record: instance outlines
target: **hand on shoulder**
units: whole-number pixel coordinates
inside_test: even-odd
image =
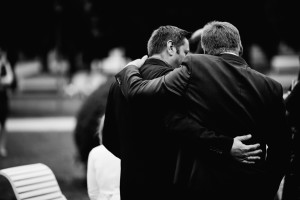
[[[125,67],[132,65],[137,66],[139,68],[142,66],[148,57],[149,56],[145,55],[143,57],[132,61],[128,63]]]

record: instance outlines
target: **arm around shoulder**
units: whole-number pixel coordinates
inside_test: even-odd
[[[139,72],[138,67],[131,65],[126,67],[115,76],[124,96],[125,96],[127,100],[134,100],[135,98],[144,97],[162,96],[169,92],[169,93],[173,93],[179,96],[183,95],[186,89],[190,76],[190,72],[186,66],[182,66],[179,68],[177,68],[167,74],[167,75],[150,80],[144,80]]]

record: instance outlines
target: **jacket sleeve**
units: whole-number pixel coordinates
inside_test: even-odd
[[[286,114],[286,109],[283,98],[283,89],[281,85],[277,86],[278,87],[273,87],[274,95],[270,104],[269,112],[271,113],[272,119],[268,119],[269,127],[267,141],[268,146],[267,155],[267,163],[271,174],[270,174],[273,180],[271,184],[280,182],[282,178],[287,172],[290,161],[291,149],[291,130],[288,124]]]
[[[300,110],[300,102],[299,104],[300,96],[300,84],[298,83],[293,89],[285,100],[285,104],[286,106],[288,119],[289,123],[292,126],[296,126],[299,130]]]
[[[119,133],[116,125],[117,123],[115,107],[114,91],[118,86],[113,83],[109,91],[107,102],[105,113],[105,117],[102,134],[103,144],[109,151],[117,157],[120,158],[120,146],[119,142],[120,138],[119,137]]]
[[[140,99],[139,97],[163,98],[166,94],[171,93],[179,96],[183,96],[188,85],[190,74],[190,70],[184,65],[175,69],[164,76],[150,80],[143,80],[141,74],[136,66],[131,65],[124,68],[121,72],[116,75],[116,79],[123,93],[127,100],[132,101]],[[167,129],[178,136],[195,143],[195,147],[206,148],[218,154],[229,154],[233,143],[233,139],[222,135],[217,134],[212,130],[210,130],[191,119],[186,115],[176,114],[166,120]]]
[[[115,76],[118,83],[122,91],[122,92],[126,99],[130,100],[142,97],[150,97],[163,96],[168,93],[172,93],[179,96],[183,95],[186,89],[190,76],[190,72],[186,66],[182,66],[179,68],[177,68],[167,74],[167,75],[150,80],[143,80],[139,71],[136,66],[131,65],[126,67],[120,72]]]
[[[166,121],[165,123],[169,131],[185,141],[187,141],[193,148],[196,152],[200,151],[204,149],[209,150],[209,151],[219,155],[229,155],[233,144],[233,138],[217,133],[213,130],[203,126],[192,119],[188,115],[178,114],[172,114],[166,117]]]

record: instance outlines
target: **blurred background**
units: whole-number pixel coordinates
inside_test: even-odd
[[[99,116],[104,112],[108,90],[114,74],[132,59],[139,58],[147,53],[146,44],[153,30],[162,25],[173,25],[194,32],[211,20],[227,21],[232,23],[239,29],[244,49],[243,58],[255,69],[279,81],[287,92],[292,80],[297,78],[299,67],[300,33],[297,12],[299,8],[294,0],[208,1],[192,2],[186,1],[182,2],[168,1],[161,2],[151,1],[138,3],[92,0],[2,0],[0,7],[0,48],[5,51],[15,74],[15,80],[9,92],[9,115],[6,123],[7,141],[7,157],[0,157],[0,169],[13,166],[38,162],[42,162],[48,165],[54,172],[58,179],[63,191],[68,199],[88,199],[85,182],[85,171],[87,155],[90,149],[99,143],[95,135]],[[5,180],[0,180],[0,200],[13,198],[6,193]]]

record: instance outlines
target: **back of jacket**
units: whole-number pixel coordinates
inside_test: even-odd
[[[154,98],[147,98],[142,100],[142,101],[130,102],[129,105],[130,114],[132,118],[132,124],[130,132],[121,137],[121,147],[123,148],[122,152],[127,152],[122,155],[121,178],[121,198],[126,199],[175,199],[170,196],[175,194],[172,188],[172,183],[174,174],[176,157],[177,155],[176,146],[172,137],[167,134],[163,121],[163,118],[168,109],[166,105],[172,106],[176,102],[175,98],[168,97],[163,100],[158,100]],[[149,58],[139,70],[144,79],[151,79],[162,76],[173,70],[171,66],[162,61],[157,59]]]
[[[190,70],[191,74],[185,96],[187,101],[189,117],[193,119],[202,125],[219,133],[232,137],[238,136],[242,134],[252,134],[253,138],[248,142],[260,143],[264,151],[268,148],[264,153],[267,157],[254,165],[241,164],[230,158],[223,155],[204,152],[198,155],[197,167],[191,180],[191,186],[198,189],[203,188],[203,195],[210,195],[211,199],[222,197],[227,197],[231,199],[272,199],[270,196],[274,195],[277,190],[288,160],[290,132],[286,123],[282,86],[277,82],[254,70],[252,70],[242,58],[231,54],[224,54],[219,56],[201,55],[195,55],[187,56],[183,64]]]

